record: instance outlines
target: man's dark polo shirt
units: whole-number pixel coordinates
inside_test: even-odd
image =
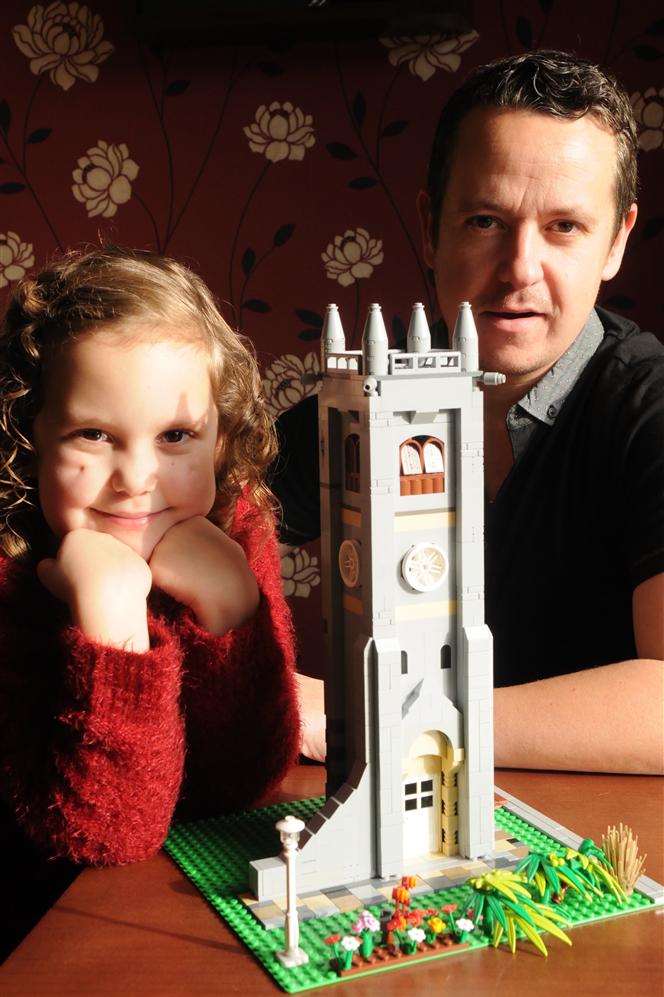
[[[512,685],[636,657],[631,608],[633,588],[664,569],[664,348],[651,334],[641,332],[634,323],[597,308],[603,336],[593,315],[577,340],[538,386],[508,412],[508,427],[516,461],[493,502],[486,506],[486,620],[494,636],[495,686]],[[281,452],[271,484],[284,509],[283,541],[298,545],[319,535],[316,399],[311,397],[282,416],[279,421]]]

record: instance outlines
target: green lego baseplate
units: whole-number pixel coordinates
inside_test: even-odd
[[[252,811],[174,825],[163,847],[214,909],[286,992],[292,993],[347,981],[331,967],[331,951],[323,939],[334,934],[348,934],[358,914],[357,910],[300,922],[300,945],[309,955],[308,964],[292,969],[284,968],[275,955],[284,948],[284,931],[278,929],[268,930],[259,924],[238,895],[248,890],[248,866],[250,860],[277,854],[281,850],[274,823],[288,813],[307,821],[324,803],[323,797],[283,803]],[[621,905],[608,893],[588,901],[568,889],[564,902],[557,909],[564,914],[569,927],[653,907],[652,899],[636,891]],[[565,855],[565,847],[506,808],[500,806],[495,812],[496,825],[535,851]],[[467,901],[468,887],[459,886],[412,897],[412,907],[424,909]],[[367,967],[366,973],[355,973],[352,978],[395,970],[408,963],[397,962],[377,968]],[[458,955],[459,950],[448,950],[438,949],[422,957],[421,962]],[[484,937],[471,935],[466,951],[486,947],[489,943]],[[392,905],[386,903],[367,907],[377,917]]]

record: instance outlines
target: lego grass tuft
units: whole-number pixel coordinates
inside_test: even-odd
[[[284,947],[284,932],[280,929],[266,930],[237,896],[247,889],[249,860],[274,854],[278,849],[278,835],[274,827],[276,820],[290,813],[306,821],[321,807],[323,799],[315,799],[277,804],[259,810],[173,825],[164,848],[214,909],[286,992],[294,993],[375,973],[393,971],[410,963],[408,959],[378,966],[357,967],[350,976],[339,976],[330,963],[330,949],[324,940],[331,935],[348,933],[357,916],[357,910],[300,921],[300,945],[309,955],[309,964],[292,969],[283,968],[275,954]],[[609,894],[586,901],[568,891],[560,910],[572,926],[653,907],[652,900],[635,890],[624,905],[619,905]],[[496,826],[535,850],[564,854],[566,847],[502,806],[495,813]],[[469,891],[465,885],[413,896],[413,906],[423,908],[465,903]],[[469,936],[467,946],[433,950],[421,954],[420,962],[443,958],[485,947],[490,943],[481,936]],[[377,916],[390,906],[387,902],[367,908]]]

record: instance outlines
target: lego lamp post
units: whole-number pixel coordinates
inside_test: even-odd
[[[306,964],[309,956],[299,946],[299,929],[297,909],[296,886],[296,862],[300,832],[304,829],[304,822],[290,814],[276,823],[276,828],[279,832],[283,848],[282,857],[286,865],[287,881],[286,942],[286,950],[277,953],[277,957],[285,967],[290,968]]]

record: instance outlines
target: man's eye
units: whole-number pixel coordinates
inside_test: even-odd
[[[99,442],[107,438],[107,434],[98,429],[92,428],[86,428],[78,431],[76,435],[81,438],[93,442]]]
[[[554,223],[556,231],[566,234],[570,233],[575,230],[577,226],[573,221],[566,220],[562,220]]]
[[[165,432],[163,435],[164,442],[169,443],[180,443],[191,437],[191,433],[189,431],[182,429],[173,429]]]
[[[491,216],[485,215],[477,215],[468,219],[467,224],[471,227],[486,230],[496,226],[498,220]]]

